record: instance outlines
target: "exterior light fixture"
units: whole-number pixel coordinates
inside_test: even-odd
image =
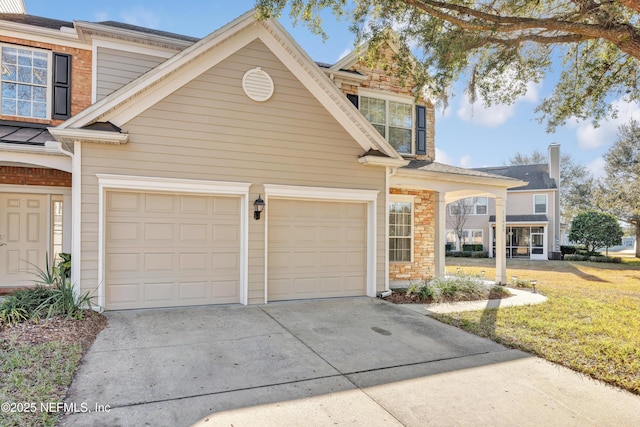
[[[533,289],[533,293],[536,293],[536,290],[537,280],[533,279],[535,280],[531,280],[530,283]]]
[[[485,272],[483,269],[480,273],[481,275],[481,279],[484,280],[485,276]]]
[[[512,276],[512,281],[513,285],[517,285],[518,280],[517,276],[513,275],[515,276]]]
[[[255,220],[259,220],[262,213],[265,207],[265,203],[263,199],[262,200],[260,194],[259,196],[254,202],[254,218]]]

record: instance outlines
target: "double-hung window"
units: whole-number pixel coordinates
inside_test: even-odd
[[[538,194],[534,195],[534,213],[537,214],[546,214],[547,212],[547,195],[545,194]]]
[[[413,105],[410,103],[405,103],[396,101],[365,96],[360,96],[360,103],[359,107],[361,112],[378,131],[382,135],[386,138],[389,143],[401,154],[412,154],[413,118]]]
[[[413,204],[411,201],[392,201],[389,205],[389,262],[411,262],[412,258]]]
[[[0,115],[38,119],[65,119],[70,116],[71,90],[71,55],[56,53],[45,50],[5,44],[0,44],[0,97]]]
[[[50,71],[50,52],[35,50],[14,46],[2,45],[1,61],[2,101],[1,106],[3,115],[7,115],[31,118],[48,119],[48,84]]]

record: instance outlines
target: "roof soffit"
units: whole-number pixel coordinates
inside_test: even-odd
[[[375,129],[368,121],[364,120],[359,112],[278,23],[270,20],[258,21],[254,20],[254,12],[250,11],[175,55],[143,75],[62,124],[58,128],[80,128],[97,121],[108,121],[120,126],[210,68],[222,61],[256,39],[260,39],[275,55],[362,147],[366,151],[373,149],[380,150],[390,157],[400,159],[401,157]]]

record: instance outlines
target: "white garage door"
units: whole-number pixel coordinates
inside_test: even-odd
[[[367,203],[356,203],[270,199],[268,209],[268,297],[269,301],[314,298],[366,295]]]
[[[106,195],[105,269],[106,310],[121,309],[182,306],[239,302],[240,216],[240,198],[234,197],[110,191]]]

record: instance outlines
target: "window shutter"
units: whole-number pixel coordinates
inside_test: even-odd
[[[53,80],[52,91],[52,119],[66,119],[70,117],[71,103],[71,55],[57,53],[53,53],[53,68],[52,76]]]
[[[358,95],[352,94],[348,94],[346,95],[350,102],[357,108],[359,108],[359,100]]]
[[[427,154],[426,133],[426,106],[416,105],[416,151],[415,149],[416,154]]]

